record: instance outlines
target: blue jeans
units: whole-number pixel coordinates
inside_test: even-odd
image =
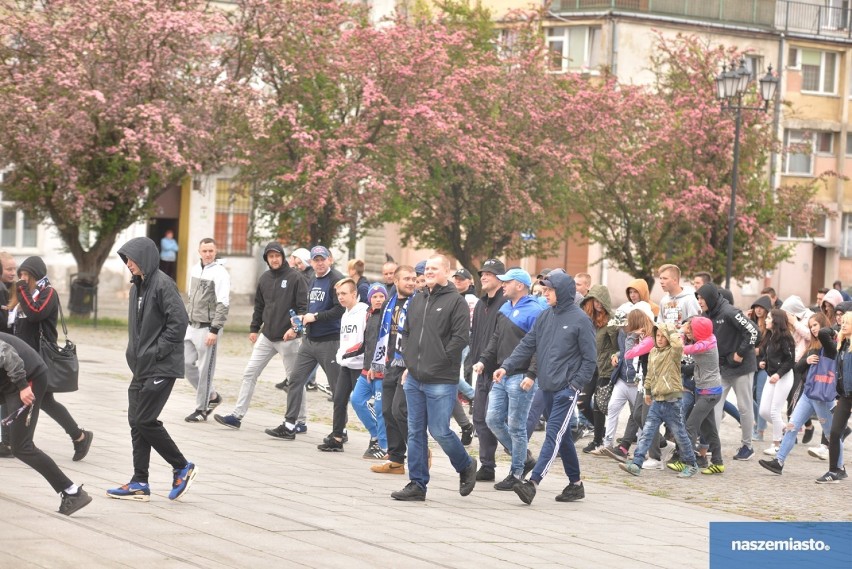
[[[759,408],[761,396],[766,382],[768,378],[768,373],[764,370],[760,369],[755,372],[754,383],[755,390],[754,395],[754,415],[756,419],[756,431],[764,431],[766,428],[767,422],[759,413]]]
[[[378,439],[379,446],[384,450],[388,449],[387,437],[384,419],[382,413],[382,401],[383,381],[377,378],[370,382],[363,373],[358,378],[350,399],[352,406],[358,417],[367,429],[372,439]],[[374,397],[374,404],[372,408],[367,402]]]
[[[696,463],[695,454],[684,424],[681,406],[681,399],[673,401],[652,401],[634,456],[633,462],[641,468],[647,453],[661,424],[665,423],[674,434],[681,460],[686,463],[692,465]]]
[[[545,438],[536,464],[529,479],[539,484],[549,470],[557,455],[561,456],[564,469],[570,482],[578,482],[580,478],[580,466],[574,442],[568,429],[570,421],[576,406],[578,393],[571,386],[558,391],[541,391],[544,402],[544,414],[548,417],[546,425]]]
[[[825,402],[810,399],[802,392],[792,414],[789,419],[789,423],[793,423],[793,428],[788,428],[783,436],[779,450],[776,454],[776,459],[783,463],[795,444],[799,429],[811,418],[814,413],[817,415],[824,430],[829,429],[832,422],[832,416],[831,409],[835,402]],[[839,469],[843,464],[843,447],[841,442],[839,458],[837,465]]]
[[[524,373],[504,377],[502,381],[493,383],[488,399],[488,406],[486,416],[486,424],[501,444],[510,450],[512,458],[511,473],[520,478],[523,474],[523,468],[527,453],[527,421],[534,394],[538,387],[535,383],[529,391],[524,391],[520,385],[525,377]]]
[[[429,481],[428,458],[428,442],[427,431],[438,443],[449,458],[454,469],[460,473],[471,464],[472,459],[465,449],[456,433],[450,429],[450,421],[458,389],[457,384],[435,384],[421,383],[409,374],[403,387],[408,409],[408,450],[409,478],[425,490]]]

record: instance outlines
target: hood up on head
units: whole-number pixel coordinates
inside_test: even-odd
[[[835,289],[830,289],[825,295],[823,299],[823,303],[827,302],[834,308],[843,301],[843,298],[839,291]]]
[[[811,312],[804,304],[801,298],[796,295],[792,295],[787,297],[782,304],[781,309],[796,316],[800,320],[808,316]]]
[[[639,293],[640,299],[648,304],[653,313],[652,320],[659,314],[659,306],[650,299],[650,292],[647,281],[643,279],[635,279],[629,283],[625,290],[628,300],[630,299],[629,293],[629,289],[634,289]]]
[[[708,340],[713,334],[713,326],[711,320],[705,317],[697,316],[690,319],[689,321],[693,336],[696,341],[701,341]]]
[[[159,267],[159,253],[156,245],[153,240],[147,237],[138,237],[132,239],[127,242],[119,249],[118,254],[125,265],[128,258],[134,261],[138,265],[146,279],[155,273]]]
[[[289,266],[286,255],[283,248],[279,242],[275,241],[270,241],[265,247],[263,255],[263,259],[269,267],[269,262],[267,258],[268,252],[273,251],[277,252],[282,255],[283,261],[281,268]],[[271,265],[269,268],[271,269]]]
[[[611,302],[610,294],[606,286],[598,284],[592,286],[582,302],[583,305],[589,302],[593,299],[597,299],[602,305],[606,313],[609,315],[613,313]]]
[[[547,286],[549,286],[555,290],[557,299],[557,304],[555,308],[561,310],[566,308],[573,304],[576,292],[576,284],[573,278],[561,269],[556,269],[548,274],[542,281]]]
[[[773,306],[770,298],[766,295],[765,295],[758,298],[751,306],[752,309],[756,307],[760,307],[766,310],[767,313],[772,310]]]
[[[715,284],[711,283],[707,283],[700,287],[696,293],[696,296],[703,298],[708,308],[708,312],[712,312],[716,307],[720,300],[720,294]]]
[[[37,282],[47,275],[47,270],[46,265],[42,258],[38,256],[32,256],[25,259],[17,268],[18,274],[20,276],[21,271],[25,271],[32,275]]]

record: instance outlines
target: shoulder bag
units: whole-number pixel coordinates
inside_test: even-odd
[[[62,330],[65,337],[65,346],[60,346],[56,343],[47,340],[42,333],[40,344],[40,353],[48,369],[48,387],[46,391],[56,393],[73,392],[78,390],[79,365],[76,350],[76,345],[68,339],[68,334],[60,302],[58,302]]]

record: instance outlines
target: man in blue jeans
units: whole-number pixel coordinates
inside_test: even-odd
[[[449,424],[458,388],[458,373],[463,349],[468,344],[470,315],[468,305],[449,281],[450,262],[444,255],[434,255],[427,260],[424,272],[425,287],[412,298],[407,311],[407,317],[401,333],[403,337],[403,357],[407,368],[402,377],[402,381],[408,409],[408,440],[409,484],[403,489],[391,494],[393,499],[407,501],[424,501],[429,480],[427,426],[430,433],[448,456],[454,468],[460,475],[460,495],[468,496],[476,484],[477,461],[468,454],[456,433],[450,430]]]
[[[512,458],[511,470],[506,478],[494,485],[496,490],[511,491],[516,483],[520,482],[536,464],[527,447],[527,419],[536,389],[535,380],[535,366],[532,362],[528,369],[523,369],[512,375],[493,383],[488,399],[486,423],[499,442],[510,451]],[[494,369],[507,358],[534,324],[543,309],[538,300],[528,294],[531,282],[530,274],[519,268],[513,268],[504,274],[496,276],[502,283],[503,296],[508,300],[500,307],[495,326],[495,331],[473,368],[474,373],[481,374],[487,369]]]
[[[574,279],[558,268],[540,281],[549,307],[540,315],[531,329],[512,353],[492,375],[496,383],[506,376],[528,368],[532,357],[536,356],[537,380],[545,401],[545,413],[548,417],[543,446],[529,480],[514,485],[513,489],[524,503],[531,504],[537,491],[537,487],[559,454],[570,483],[555,500],[562,502],[571,502],[585,497],[576,450],[571,435],[565,436],[576,404],[577,394],[593,376],[596,366],[595,332],[590,319],[574,302],[576,290]]]

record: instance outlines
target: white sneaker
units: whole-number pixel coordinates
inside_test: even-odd
[[[664,464],[668,462],[672,457],[676,449],[677,448],[675,444],[671,442],[667,442],[666,446],[660,449],[661,456],[661,460],[660,462]]]
[[[647,470],[653,469],[662,470],[664,463],[653,459],[649,459],[645,460],[642,466],[642,469]]]
[[[821,460],[827,460],[829,457],[829,452],[827,447],[823,445],[815,446],[808,449],[808,454],[813,457],[817,458]]]
[[[766,449],[762,452],[766,455],[774,457],[777,453],[779,449],[780,448],[775,446],[771,446]]]

